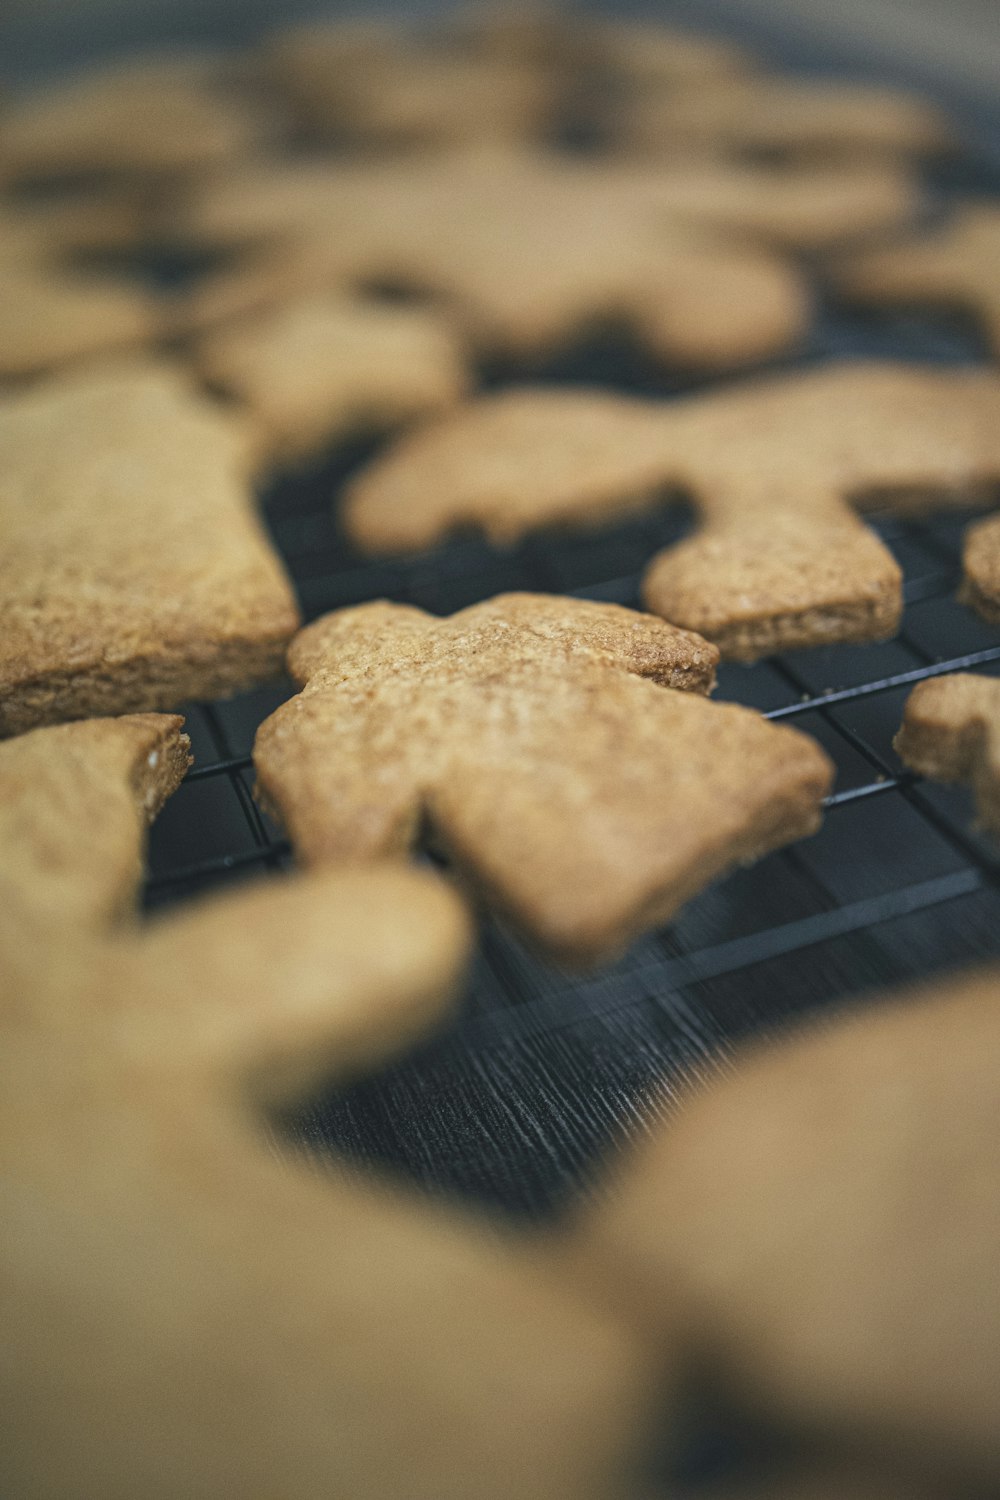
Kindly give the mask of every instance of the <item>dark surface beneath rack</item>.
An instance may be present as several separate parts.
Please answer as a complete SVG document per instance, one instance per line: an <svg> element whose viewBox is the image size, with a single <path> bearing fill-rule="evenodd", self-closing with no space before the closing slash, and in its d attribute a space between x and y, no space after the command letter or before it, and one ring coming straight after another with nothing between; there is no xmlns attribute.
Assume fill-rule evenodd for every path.
<svg viewBox="0 0 1000 1500"><path fill-rule="evenodd" d="M919 523L875 516L872 522L904 566L907 605L903 630L891 643L790 653L750 667L725 666L716 696L751 704L818 737L837 765L836 786L821 833L719 883L686 907L674 923L640 941L616 966L584 979L567 977L533 958L506 932L486 919L471 984L454 1022L415 1053L377 1076L331 1092L282 1126L297 1142L399 1172L435 1193L473 1199L531 1219L546 1218L593 1181L610 1146L669 1109L680 1085L747 1036L767 1036L798 1016L838 1005L873 988L926 976L1000 953L1000 849L974 831L970 797L905 774L891 747L909 686L924 676L965 668L1000 674L1000 632L955 602L962 532L970 517L953 511ZM374 564L354 554L337 528L334 500L340 482L366 455L361 448L307 474L280 477L263 498L267 520L297 584L307 617L379 596L447 613L507 589L553 590L637 606L639 573L657 548L681 535L689 521L683 507L665 506L612 528L581 534L543 533L508 551L465 537L415 558ZM187 710L197 763L152 830L147 906L158 909L218 885L291 865L287 843L254 806L249 751L258 722L292 690L286 683L233 700ZM782 368L832 357L892 357L962 363L982 361L985 349L971 322L929 314L864 315L829 303L820 291L811 348ZM639 357L609 336L546 371L546 377L673 394L689 385L644 367ZM1000 161L984 151L936 170L930 189L939 208L956 192L986 194L1000 188Z"/></svg>

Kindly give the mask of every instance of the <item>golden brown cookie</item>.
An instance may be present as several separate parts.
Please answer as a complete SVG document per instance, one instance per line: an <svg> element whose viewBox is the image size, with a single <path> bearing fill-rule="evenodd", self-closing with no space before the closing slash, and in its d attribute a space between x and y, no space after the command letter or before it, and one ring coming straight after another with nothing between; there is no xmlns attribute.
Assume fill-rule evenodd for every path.
<svg viewBox="0 0 1000 1500"><path fill-rule="evenodd" d="M86 358L150 344L157 335L157 315L152 298L140 289L108 278L18 262L13 256L10 265L0 261L0 379L19 379L44 373Z"/></svg>
<svg viewBox="0 0 1000 1500"><path fill-rule="evenodd" d="M249 414L259 448L271 459L286 460L307 457L325 444L359 431L382 431L454 405L465 392L467 377L460 343L444 318L435 310L330 294L314 296L209 335L195 350L199 372L213 386L239 399Z"/></svg>
<svg viewBox="0 0 1000 1500"><path fill-rule="evenodd" d="M667 86L671 89L686 84L701 86L724 81L727 88L742 74L752 71L755 62L747 50L731 42L647 20L589 19L583 24L594 50L595 57L616 80L639 90Z"/></svg>
<svg viewBox="0 0 1000 1500"><path fill-rule="evenodd" d="M65 257L87 252L126 249L139 244L146 230L146 211L140 195L124 192L68 192L35 202L0 203L0 266L29 265L38 268L60 266Z"/></svg>
<svg viewBox="0 0 1000 1500"><path fill-rule="evenodd" d="M954 144L954 134L944 113L931 101L899 89L860 83L749 74L740 77L698 78L685 86L645 91L632 103L621 131L625 144L644 153L669 157L693 152L733 156L767 154L794 160L858 160L939 153Z"/></svg>
<svg viewBox="0 0 1000 1500"><path fill-rule="evenodd" d="M443 1014L468 951L468 921L454 895L430 875L388 867L275 880L134 931L111 935L105 927L132 872L144 814L170 790L186 754L174 720L146 717L41 730L0 749L0 781L13 784L20 815L0 818L0 961L6 998L0 1012L0 1307L6 1356L0 1376L0 1488L9 1496L163 1500L237 1493L246 1500L303 1500L318 1493L413 1500L600 1500L623 1494L652 1389L652 1372L630 1335L553 1272L542 1247L333 1165L320 1171L273 1149L274 1113L320 1083L380 1063ZM19 789L10 762L17 755L27 783ZM100 901L80 888L97 880Z"/></svg>
<svg viewBox="0 0 1000 1500"><path fill-rule="evenodd" d="M964 308L980 318L993 351L1000 355L1000 209L986 203L962 205L944 224L911 240L861 252L834 265L836 285L853 300L871 304L934 304Z"/></svg>
<svg viewBox="0 0 1000 1500"><path fill-rule="evenodd" d="M186 699L242 690L278 671L285 645L298 624L298 611L287 579L254 514L246 479L246 438L237 426L169 369L137 364L62 376L0 405L0 735L14 734L39 724L109 712L171 707Z"/></svg>
<svg viewBox="0 0 1000 1500"><path fill-rule="evenodd" d="M713 639L728 657L750 660L777 649L892 635L901 611L900 570L888 551L852 511L852 504L908 509L983 500L1000 472L1000 381L992 372L846 363L762 379L728 390L661 403L601 393L526 388L486 397L402 440L357 477L346 492L345 521L352 538L372 552L428 546L458 525L474 523L502 543L544 524L590 521L680 490L699 508L702 526L692 537L658 555L645 575L644 600L655 613Z"/></svg>
<svg viewBox="0 0 1000 1500"><path fill-rule="evenodd" d="M647 1331L657 1326L670 1349L680 1346L730 1399L785 1426L821 1433L888 1459L895 1453L928 1475L936 1463L993 1478L1000 1472L996 1396L1000 1383L1000 1315L995 1270L1000 1247L1000 1197L995 1166L1000 1140L1000 972L996 968L813 1029L796 1039L739 1057L725 1075L689 1097L672 1124L653 1132L608 1182L608 1195L585 1225L609 1292Z"/></svg>
<svg viewBox="0 0 1000 1500"><path fill-rule="evenodd" d="M197 914L178 924L134 924L134 902L143 873L146 830L191 765L190 742L178 715L140 714L46 726L0 744L0 880L4 912L14 915L0 945L29 977L29 990L66 965L83 967L99 947L137 958L137 971L146 972L163 930L179 935L170 965L176 973L187 966L192 1007L211 991L211 972L197 972L207 957L218 966L219 993L249 980L239 938L239 912L258 913L272 963L294 975L294 939L277 940L283 918L310 927L326 902L335 906L326 918L359 934L366 925L359 915L370 901L396 911L398 929L393 939L377 936L378 955L364 965L361 944L341 979L355 989L354 1046L371 1051L364 1061L374 1062L394 1047L393 1032L401 1027L400 1045L417 1030L434 1022L453 993L453 981L468 945L468 926L454 897L438 881L407 882L406 872L385 867L360 873L356 892L343 881L268 881L252 895L229 903L233 916L220 922L219 907L209 903ZM187 952L183 934L228 929L229 944L206 956L193 938ZM314 975L313 1004L333 994L333 973ZM49 938L41 947L19 928L23 919L32 934L47 929ZM287 1012L287 1042L297 1046L294 1012ZM298 973L304 979L316 958L306 948ZM256 976L263 993L278 974ZM414 932L426 928L426 937L414 941Z"/></svg>
<svg viewBox="0 0 1000 1500"><path fill-rule="evenodd" d="M762 169L719 168L714 183L687 168L674 174L536 159L494 151L401 168L396 162L376 168L306 166L295 171L238 174L192 203L189 232L200 242L243 246L243 254L194 291L177 315L195 329L258 307L274 306L306 291L384 283L442 298L480 349L537 359L605 322L625 323L656 356L680 365L713 368L762 358L793 345L808 328L809 303L802 277L774 246L828 241L854 222L899 223L912 208L912 191L903 178L819 173L780 183ZM609 218L619 226L612 243L607 236Z"/></svg>
<svg viewBox="0 0 1000 1500"><path fill-rule="evenodd" d="M389 22L337 20L298 24L269 39L261 53L262 70L274 80L305 129L368 148L463 145L474 142L531 140L544 133L555 103L554 82L546 69L524 58L515 59L492 52L439 47L427 38Z"/></svg>
<svg viewBox="0 0 1000 1500"><path fill-rule="evenodd" d="M907 766L934 780L968 782L974 791L978 816L991 832L1000 834L1000 680L968 673L958 673L925 680L914 688L907 701L902 725L893 745Z"/></svg>
<svg viewBox="0 0 1000 1500"><path fill-rule="evenodd" d="M615 250L626 250L633 235L643 239L657 225L722 230L747 240L793 248L820 248L849 236L900 228L913 219L921 204L913 175L895 165L774 168L724 162L680 163L666 166L563 156L520 148L485 147L410 159L371 162L316 160L295 164L271 159L230 169L191 187L175 225L199 245L224 246L304 239L318 256L325 241L330 272L371 277L405 276L412 257L418 271L429 239L450 236L437 255L458 266L465 254L462 237L484 222L519 252L508 257L508 276L521 271L523 236L530 248L532 227L552 238L561 221L568 246L573 240L566 214L603 215L616 223ZM603 262L611 257L607 244L592 251Z"/></svg>
<svg viewBox="0 0 1000 1500"><path fill-rule="evenodd" d="M991 623L1000 623L1000 518L990 517L971 526L966 531L963 544L963 580L958 597Z"/></svg>
<svg viewBox="0 0 1000 1500"><path fill-rule="evenodd" d="M182 779L190 763L190 741L181 731L183 720L171 715L142 714L41 728L0 744L0 881L4 907L24 904L47 916L65 937L75 927L101 929L130 910L142 869L144 831Z"/></svg>
<svg viewBox="0 0 1000 1500"><path fill-rule="evenodd" d="M470 0L448 8L433 29L432 39L439 44L475 56L526 66L544 66L557 70L579 66L593 59L595 48L590 26L573 9L545 0Z"/></svg>
<svg viewBox="0 0 1000 1500"><path fill-rule="evenodd" d="M170 173L204 170L255 148L262 133L252 111L217 85L215 60L207 56L181 53L174 56L140 56L96 68L25 95L0 121L0 181L51 176Z"/></svg>
<svg viewBox="0 0 1000 1500"><path fill-rule="evenodd" d="M815 743L737 706L707 703L717 653L699 638L618 606L533 595L506 595L440 620L411 608L375 602L327 616L300 634L289 651L289 669L304 690L261 725L254 751L261 796L282 818L299 855L309 866L359 862L410 848L425 822L487 899L560 962L583 966L612 956L637 934L660 923L723 871L815 830L832 770Z"/></svg>

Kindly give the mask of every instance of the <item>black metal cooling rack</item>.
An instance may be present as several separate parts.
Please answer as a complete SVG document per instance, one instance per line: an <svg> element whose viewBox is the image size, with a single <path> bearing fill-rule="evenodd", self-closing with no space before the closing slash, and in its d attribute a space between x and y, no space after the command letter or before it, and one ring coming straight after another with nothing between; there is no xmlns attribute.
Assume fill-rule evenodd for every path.
<svg viewBox="0 0 1000 1500"><path fill-rule="evenodd" d="M821 833L721 882L688 905L673 924L637 943L616 966L580 981L537 961L511 935L487 918L465 1002L448 1030L382 1074L325 1096L285 1125L299 1142L388 1166L436 1192L464 1196L534 1219L550 1214L592 1176L608 1144L667 1110L678 1083L720 1057L742 1036L768 1033L795 1015L869 990L1000 953L1000 848L976 834L968 794L918 781L901 766L890 745L910 686L925 677L966 668L1000 675L1000 632L955 602L964 515L952 512L921 522L875 516L871 521L904 568L906 609L902 632L890 643L789 653L751 667L725 666L716 695L757 707L816 736L837 764L837 781ZM373 563L355 554L337 527L334 500L341 482L368 454L360 447L309 473L277 478L263 499L265 516L294 578L307 617L380 596L445 614L510 588L562 592L637 606L640 571L656 550L681 536L689 520L682 507L666 506L607 529L581 534L543 533L505 551L476 538L462 538L415 558ZM289 683L187 711L197 763L152 830L147 905L153 909L220 884L291 864L288 844L253 803L250 749L256 725L293 689ZM830 302L819 289L811 347L790 364L857 355L972 363L986 356L975 329L960 319L906 314L862 315ZM672 394L680 388L610 335L560 361L546 376ZM954 194L1000 190L1000 158L981 153L943 167L929 185L939 208Z"/></svg>

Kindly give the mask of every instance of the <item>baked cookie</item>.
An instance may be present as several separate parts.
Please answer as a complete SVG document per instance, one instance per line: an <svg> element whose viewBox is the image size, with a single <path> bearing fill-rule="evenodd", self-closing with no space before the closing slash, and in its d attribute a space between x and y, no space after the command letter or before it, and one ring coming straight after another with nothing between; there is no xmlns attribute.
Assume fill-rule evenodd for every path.
<svg viewBox="0 0 1000 1500"><path fill-rule="evenodd" d="M12 1496L160 1500L237 1493L246 1500L305 1500L316 1493L414 1500L581 1500L623 1493L654 1379L635 1339L553 1272L542 1247L341 1169L308 1169L271 1145L274 1113L323 1081L381 1063L444 1013L469 950L469 924L456 897L431 875L387 867L270 881L136 930L111 932L107 925L132 875L145 817L171 788L187 757L176 719L145 717L40 730L0 749L0 780L17 807L0 798L0 963L8 999L0 1016L0 1300L6 1356L0 1376L0 1490Z"/></svg>
<svg viewBox="0 0 1000 1500"><path fill-rule="evenodd" d="M3 906L25 905L49 918L64 940L75 929L101 930L130 911L142 871L145 829L181 781L191 761L189 737L181 733L183 719L171 715L142 714L45 727L0 744L0 885Z"/></svg>
<svg viewBox="0 0 1000 1500"><path fill-rule="evenodd" d="M974 609L984 618L992 623L1000 623L1000 518L991 517L968 527L963 542L963 580L959 593L960 600Z"/></svg>
<svg viewBox="0 0 1000 1500"><path fill-rule="evenodd" d="M484 897L559 962L584 966L612 957L636 935L662 922L724 870L816 830L832 768L815 743L794 731L779 729L748 709L707 703L717 652L697 637L623 608L564 598L514 594L496 598L441 620L409 607L377 602L327 616L298 635L289 652L289 669L304 690L261 725L253 751L261 798L282 818L299 855L309 867L364 861L409 849L425 821Z"/></svg>
<svg viewBox="0 0 1000 1500"><path fill-rule="evenodd" d="M993 351L1000 356L1000 209L986 203L962 205L943 225L909 240L858 253L835 264L833 273L836 286L853 300L870 304L936 304L964 308L980 318Z"/></svg>
<svg viewBox="0 0 1000 1500"><path fill-rule="evenodd" d="M934 780L968 782L973 787L978 815L992 833L1000 832L1000 679L965 673L956 673L926 680L915 686L907 701L902 725L893 745L907 766Z"/></svg>
<svg viewBox="0 0 1000 1500"><path fill-rule="evenodd" d="M333 294L306 298L250 321L216 331L199 344L195 358L200 374L213 386L239 399L250 417L259 448L269 459L284 461L304 458L326 444L359 431L385 430L454 405L466 391L467 377L462 350L446 320L433 309L389 304L360 298Z"/></svg>
<svg viewBox="0 0 1000 1500"><path fill-rule="evenodd" d="M807 329L811 307L801 275L774 247L825 243L855 227L903 221L914 206L912 186L895 174L802 174L793 182L761 169L720 168L712 180L687 168L672 174L531 159L510 153L475 154L401 168L394 162L377 169L304 167L295 172L240 174L193 202L188 231L196 241L244 248L234 261L196 289L177 314L194 329L315 290L384 283L441 298L481 351L539 359L604 322L625 323L651 352L671 363L708 369L761 359L794 345ZM609 220L618 226L612 246L606 233Z"/></svg>
<svg viewBox="0 0 1000 1500"><path fill-rule="evenodd" d="M701 86L724 80L727 87L741 75L753 71L756 65L751 53L734 43L646 20L600 19L589 17L582 25L592 45L595 59L616 82L637 90L667 86L671 89L686 84Z"/></svg>
<svg viewBox="0 0 1000 1500"><path fill-rule="evenodd" d="M431 38L383 21L306 22L271 37L262 49L261 64L280 89L299 122L307 131L365 148L436 147L489 141L514 142L534 139L544 134L556 103L555 80L549 70L526 60L433 45Z"/></svg>
<svg viewBox="0 0 1000 1500"><path fill-rule="evenodd" d="M256 519L246 479L246 435L171 369L138 363L62 376L0 405L0 735L11 735L41 724L102 713L174 706L185 699L238 691L279 671L285 645L298 624L298 610L284 571Z"/></svg>
<svg viewBox="0 0 1000 1500"><path fill-rule="evenodd" d="M0 203L0 266L26 265L38 268L62 268L65 257L90 252L129 249L140 243L146 233L146 210L140 195L125 192L65 192L36 202Z"/></svg>
<svg viewBox="0 0 1000 1500"><path fill-rule="evenodd" d="M262 132L258 117L246 105L224 91L215 75L219 64L209 55L180 53L173 56L139 56L91 70L26 94L0 120L0 182L45 177L183 173L205 170L259 146Z"/></svg>
<svg viewBox="0 0 1000 1500"><path fill-rule="evenodd" d="M587 522L680 490L698 507L702 524L693 537L658 554L644 577L644 600L653 612L715 640L726 657L751 660L778 649L886 637L896 630L902 603L900 569L881 542L853 513L854 504L913 510L985 499L1000 470L1000 379L988 372L846 362L754 381L743 386L664 403L593 392L527 388L485 397L400 442L356 477L346 492L345 524L355 542L373 552L427 547L458 525L475 523L497 542L508 542L542 524Z"/></svg>
<svg viewBox="0 0 1000 1500"><path fill-rule="evenodd" d="M801 161L851 161L937 154L955 145L954 132L942 111L929 100L902 90L870 84L749 74L740 77L698 78L686 86L646 90L630 105L621 128L623 145L649 155L716 154L737 158L758 155Z"/></svg>
<svg viewBox="0 0 1000 1500"><path fill-rule="evenodd" d="M432 38L437 44L472 55L506 63L563 70L586 65L594 59L594 41L589 23L572 8L542 0L509 0L508 4L494 0L472 0L450 7L433 26Z"/></svg>
<svg viewBox="0 0 1000 1500"><path fill-rule="evenodd" d="M751 242L797 249L819 249L850 236L899 229L913 220L922 203L913 174L895 165L770 167L717 161L656 165L543 153L525 148L482 147L401 160L284 162L272 159L228 169L190 187L174 218L174 230L202 247L236 247L273 242L328 247L328 270L347 276L405 278L411 257L420 271L427 243L446 239L437 252L442 265L459 266L465 254L463 237L483 223L508 246L508 277L520 274L530 255L532 225L553 238L561 222L568 242L574 214L616 223L615 248L625 250L632 238L674 225L723 231ZM592 250L603 261L610 257L606 246Z"/></svg>
<svg viewBox="0 0 1000 1500"><path fill-rule="evenodd" d="M609 1180L606 1200L589 1215L585 1230L610 1294L648 1331L658 1326L668 1348L681 1349L730 1400L783 1426L820 1433L889 1461L894 1454L930 1477L936 1464L995 1480L1000 1467L996 1396L1000 1383L1000 1315L995 1272L1000 1246L1000 1195L995 1168L1000 1132L1000 973L995 968L880 1007L869 1007L784 1043L737 1058L722 1077L692 1095L669 1126L653 1131Z"/></svg>
<svg viewBox="0 0 1000 1500"><path fill-rule="evenodd" d="M6 265L0 254L0 380L18 380L42 374L91 356L103 355L152 343L158 332L157 312L152 298L140 289L108 278L31 264L26 257L18 261L13 254Z"/></svg>

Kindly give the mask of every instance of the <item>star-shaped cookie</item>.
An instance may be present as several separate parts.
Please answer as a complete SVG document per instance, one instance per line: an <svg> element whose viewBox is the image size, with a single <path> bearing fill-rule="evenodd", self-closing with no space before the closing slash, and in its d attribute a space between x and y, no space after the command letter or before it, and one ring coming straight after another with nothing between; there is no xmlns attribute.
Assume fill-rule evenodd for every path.
<svg viewBox="0 0 1000 1500"><path fill-rule="evenodd" d="M815 742L737 705L708 703L717 652L696 636L627 609L565 598L508 594L441 620L407 607L375 602L327 616L298 635L289 652L289 669L304 690L261 725L254 750L260 793L282 819L305 865L352 864L409 849L426 823L484 897L556 959L579 966L614 956L633 936L668 919L679 906L726 869L815 830L832 771Z"/></svg>
<svg viewBox="0 0 1000 1500"><path fill-rule="evenodd" d="M902 603L900 569L886 548L855 514L857 505L908 510L987 499L1000 472L1000 379L990 371L844 362L662 403L596 392L525 388L485 397L398 443L357 477L347 491L345 520L353 539L373 551L426 547L459 524L476 523L497 541L507 542L540 525L584 522L680 491L698 508L701 523L693 536L653 558L642 591L649 609L716 642L727 657L750 660L780 649L886 637L896 630ZM977 544L985 554L992 531Z"/></svg>
<svg viewBox="0 0 1000 1500"><path fill-rule="evenodd" d="M526 1241L343 1168L312 1169L270 1147L267 1121L311 1086L377 1063L442 1014L467 951L468 925L457 899L430 875L389 867L279 879L143 926L107 926L137 865L142 827L188 761L178 719L151 715L42 729L0 747L0 963L6 982L0 1017L0 1302L6 1355L0 1375L0 1485L5 1495L164 1500L238 1493L245 1500L301 1500L320 1494L403 1500L591 1500L623 1493L654 1380L635 1339L550 1269L542 1241Z"/></svg>

